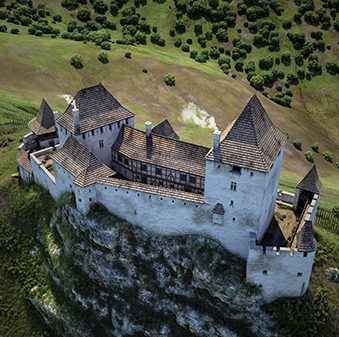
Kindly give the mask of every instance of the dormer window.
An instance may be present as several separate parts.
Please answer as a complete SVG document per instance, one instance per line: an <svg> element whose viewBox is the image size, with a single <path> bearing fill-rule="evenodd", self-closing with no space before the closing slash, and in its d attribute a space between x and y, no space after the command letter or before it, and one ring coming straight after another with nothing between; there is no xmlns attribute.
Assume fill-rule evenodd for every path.
<svg viewBox="0 0 339 337"><path fill-rule="evenodd" d="M233 165L232 168L231 172L234 173L242 174L241 173L241 167L239 166Z"/></svg>
<svg viewBox="0 0 339 337"><path fill-rule="evenodd" d="M231 190L236 191L237 187L237 183L235 182L231 182L230 188Z"/></svg>

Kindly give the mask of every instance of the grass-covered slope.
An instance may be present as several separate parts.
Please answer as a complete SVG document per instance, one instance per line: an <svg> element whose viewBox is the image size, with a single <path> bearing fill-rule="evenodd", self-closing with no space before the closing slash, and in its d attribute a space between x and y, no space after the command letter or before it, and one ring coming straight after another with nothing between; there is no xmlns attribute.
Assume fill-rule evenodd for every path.
<svg viewBox="0 0 339 337"><path fill-rule="evenodd" d="M326 70L326 63L337 60L338 52L335 28L336 17L331 4L327 4L325 22L330 22L330 26L325 29L322 21L316 26L306 23L304 13L298 25L293 17L302 6L297 2L278 1L283 11L279 17L272 9L268 9L269 16L250 21L247 13L243 14L236 1L216 3L227 7L225 19L213 21L205 14L192 16L187 8L185 13L179 13L180 4L169 0L159 3L148 0L146 5L137 7L135 12L140 15L137 27L143 22L149 26L150 34L145 34L147 44L121 45L116 41L132 42L121 22L123 11L139 2L127 1L114 17L109 11L111 3L107 0L108 10L105 14L108 21L116 25L116 30L109 30L111 50L107 51L109 63L101 64L96 57L103 50L92 41L85 42L61 38L62 33L67 32L69 21L74 20L78 26L69 37L76 38L75 34L81 35L81 39L91 39L93 33L85 27L92 25L99 14L95 13L90 2L87 6L91 9L91 22L86 24L77 19L79 8L70 11L55 1L42 1L46 6L35 13L37 20L47 20L49 26L61 32L52 39L50 33L37 36L28 33L30 26L17 25L14 18L0 19L0 25L6 25L8 31L0 34L0 124L6 124L8 117L16 123L21 122L14 135L10 127L1 127L1 139L9 137L15 139L26 132L25 123L32 116L20 108L22 100L27 101L27 106L38 106L42 97L46 98L54 110L64 111L67 102L60 95L67 94L74 95L78 89L102 81L123 104L136 113L136 125L141 128L146 120L157 122L165 118L169 119L183 139L209 146L212 140L212 129L202 128L192 122L183 120L182 110L191 102L215 118L218 127L222 129L237 116L253 93L257 93L274 122L289 134L284 163L284 171L281 182L283 188L291 189L310 166L303 153L309 151L312 143L319 143L319 153L313 153L313 160L317 165L324 187L321 201L324 207L329 207L339 199L339 180L335 162L339 160L339 116L336 108L338 104L336 93L339 87L337 77ZM295 50L287 33L305 32L305 42L325 42L325 51L315 48L311 54L317 55L322 71L321 75L314 74L295 85L288 85L287 75L302 69L309 74L309 57L304 59L302 67L296 65L295 58L302 50ZM254 61L256 76L267 75L267 71L284 73L284 79L278 79L264 87L263 93L269 97L290 90L293 94L291 108L282 107L267 98L260 92L251 87L248 80L250 72L240 71L238 62L244 62L243 70ZM8 148L7 141L1 140L0 156L1 160L0 177L6 176L15 170L14 155L17 144L14 140ZM270 21L276 27L269 31L269 41L278 33L280 47L270 52L271 41L267 46L253 45L254 38L266 34L260 27ZM190 53L181 50L183 44L203 55L209 52L210 56L206 63L200 63L190 57ZM75 54L82 55L84 68L77 70L71 66L69 60ZM150 42L154 27L165 41L164 48ZM215 26L225 27L220 21L230 22L226 28L228 42L222 42ZM170 72L175 75L177 84L173 87L166 86L163 81L163 75ZM260 60L273 56L273 67L268 70L260 69ZM218 63L222 58L230 58L230 69L221 69ZM302 151L296 150L291 143L296 138L303 139ZM332 163L325 161L322 155L322 151L330 151L333 155ZM282 64L282 55L291 52L291 63ZM176 27L179 32L178 20L184 23L185 33L171 32ZM322 39L318 41L311 37L311 32L322 31ZM7 11L10 15L18 13L18 9L2 7L0 11ZM324 2L313 1L315 12L320 10ZM251 51L243 56L243 44L251 45ZM203 34L197 36L194 28L201 24ZM61 22L53 22L53 17L59 13L62 17ZM291 29L282 28L285 21L291 21ZM249 30L255 24L258 31L255 35ZM219 55L212 55L213 45L217 47ZM12 28L19 28L19 34L10 34ZM206 39L206 48L200 38L207 36L213 40ZM178 48L173 45L180 38L182 45ZM125 58L126 52L131 52L132 59ZM229 18L235 14L235 20L232 25ZM37 8L39 1L33 1L33 8ZM240 60L234 56L237 52L241 54ZM33 20L31 25L37 25L38 21ZM192 40L192 44L187 43L188 38ZM210 2L207 7L215 5ZM96 23L98 29L102 28Z"/></svg>

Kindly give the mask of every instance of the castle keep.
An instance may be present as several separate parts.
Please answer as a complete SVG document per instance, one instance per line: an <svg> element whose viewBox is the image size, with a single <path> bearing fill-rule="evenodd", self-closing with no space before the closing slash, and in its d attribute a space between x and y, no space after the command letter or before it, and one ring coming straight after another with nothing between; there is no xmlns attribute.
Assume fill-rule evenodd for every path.
<svg viewBox="0 0 339 337"><path fill-rule="evenodd" d="M147 121L143 131L134 128L134 114L119 103L101 83L95 86L80 90L66 110L59 118L43 99L36 118L29 123L30 133L24 136L18 152L17 160L21 179L27 183L34 182L47 189L55 199L65 192L74 193L78 209L86 215L92 203L101 203L111 212L131 223L161 234L195 234L204 235L216 240L233 253L247 260L247 280L261 286L265 300L270 301L281 296L300 296L306 291L310 278L316 246L313 234L313 226L321 185L314 165L296 188L296 194L277 191L287 135L272 122L257 97L253 96L235 121L222 132L215 131L212 147L208 148L182 141L167 119L154 127ZM283 221L284 217L290 221Z"/></svg>

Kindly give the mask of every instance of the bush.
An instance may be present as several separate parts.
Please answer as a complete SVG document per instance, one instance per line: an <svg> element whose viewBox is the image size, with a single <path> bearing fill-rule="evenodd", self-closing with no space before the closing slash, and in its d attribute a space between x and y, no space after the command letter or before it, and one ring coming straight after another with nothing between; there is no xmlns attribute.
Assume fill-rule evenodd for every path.
<svg viewBox="0 0 339 337"><path fill-rule="evenodd" d="M293 73L288 73L287 76L287 83L290 85L297 85L299 83L299 79L297 75Z"/></svg>
<svg viewBox="0 0 339 337"><path fill-rule="evenodd" d="M271 57L267 57L263 59L260 59L259 61L259 65L260 69L264 70L268 70L273 67L273 58Z"/></svg>
<svg viewBox="0 0 339 337"><path fill-rule="evenodd" d="M61 22L62 20L62 16L59 14L57 14L53 16L53 20L56 22Z"/></svg>
<svg viewBox="0 0 339 337"><path fill-rule="evenodd" d="M287 52L285 54L284 52L281 56L281 61L285 66L289 66L291 63L291 53Z"/></svg>
<svg viewBox="0 0 339 337"><path fill-rule="evenodd" d="M332 75L336 75L339 74L339 64L338 64L335 62L327 62L326 65L326 69L328 73Z"/></svg>
<svg viewBox="0 0 339 337"><path fill-rule="evenodd" d="M244 62L241 60L240 60L236 62L235 65L235 69L239 72L243 72L243 70Z"/></svg>
<svg viewBox="0 0 339 337"><path fill-rule="evenodd" d="M292 22L290 21L284 21L282 25L282 27L286 30L287 30L291 29L292 25Z"/></svg>
<svg viewBox="0 0 339 337"><path fill-rule="evenodd" d="M125 58L131 59L132 57L131 52L126 52L125 54Z"/></svg>
<svg viewBox="0 0 339 337"><path fill-rule="evenodd" d="M101 49L106 50L110 50L111 48L111 43L107 41L105 41L101 43Z"/></svg>
<svg viewBox="0 0 339 337"><path fill-rule="evenodd" d="M317 143L313 143L312 145L311 143L311 148L313 151L318 153L319 151L319 144Z"/></svg>
<svg viewBox="0 0 339 337"><path fill-rule="evenodd" d="M333 154L331 152L327 151L326 151L322 153L323 156L326 161L331 162L332 162L333 158Z"/></svg>
<svg viewBox="0 0 339 337"><path fill-rule="evenodd" d="M184 43L181 47L181 50L185 52L189 52L190 50L190 49L189 45L185 44Z"/></svg>
<svg viewBox="0 0 339 337"><path fill-rule="evenodd" d="M98 59L102 64L106 64L109 63L108 57L108 53L104 51L100 52L98 55Z"/></svg>
<svg viewBox="0 0 339 337"><path fill-rule="evenodd" d="M299 150L302 150L302 140L300 139L294 139L293 142L294 147Z"/></svg>
<svg viewBox="0 0 339 337"><path fill-rule="evenodd" d="M166 42L165 41L160 35L159 33L153 33L150 38L151 42L158 45L162 47L165 46Z"/></svg>
<svg viewBox="0 0 339 337"><path fill-rule="evenodd" d="M198 52L195 50L191 50L190 53L190 58L195 59L196 59L197 55L198 57Z"/></svg>
<svg viewBox="0 0 339 337"><path fill-rule="evenodd" d="M77 14L77 18L82 22L87 22L91 20L91 14L90 9L86 6L82 6L79 10Z"/></svg>
<svg viewBox="0 0 339 337"><path fill-rule="evenodd" d="M7 32L7 26L5 25L0 25L0 32Z"/></svg>
<svg viewBox="0 0 339 337"><path fill-rule="evenodd" d="M304 153L305 157L309 162L313 162L313 154L315 154L311 151L308 151Z"/></svg>
<svg viewBox="0 0 339 337"><path fill-rule="evenodd" d="M68 32L63 32L61 36L63 39L69 39L70 35L70 33Z"/></svg>
<svg viewBox="0 0 339 337"><path fill-rule="evenodd" d="M250 85L256 89L259 90L263 90L264 82L264 80L262 76L258 75L254 75L254 77L253 75L250 81Z"/></svg>
<svg viewBox="0 0 339 337"><path fill-rule="evenodd" d="M70 60L71 65L76 69L80 69L83 68L84 64L83 66L83 60L81 56L82 55L76 54L72 56Z"/></svg>
<svg viewBox="0 0 339 337"><path fill-rule="evenodd" d="M18 28L12 28L10 31L11 34L18 34L20 32Z"/></svg>
<svg viewBox="0 0 339 337"><path fill-rule="evenodd" d="M164 75L163 80L164 81L166 85L171 86L175 86L176 82L175 76L173 74L169 73L168 73Z"/></svg>
<svg viewBox="0 0 339 337"><path fill-rule="evenodd" d="M69 10L75 10L79 5L78 1L76 0L62 0L61 5Z"/></svg>
<svg viewBox="0 0 339 337"><path fill-rule="evenodd" d="M142 71L144 72L142 73L148 73L148 69L146 68L145 67Z"/></svg>

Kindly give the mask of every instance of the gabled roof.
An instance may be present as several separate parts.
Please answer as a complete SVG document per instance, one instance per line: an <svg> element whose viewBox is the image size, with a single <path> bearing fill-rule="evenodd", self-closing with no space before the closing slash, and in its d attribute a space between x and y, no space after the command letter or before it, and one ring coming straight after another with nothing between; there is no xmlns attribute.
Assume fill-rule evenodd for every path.
<svg viewBox="0 0 339 337"><path fill-rule="evenodd" d="M47 133L51 133L56 131L55 124L54 114L51 108L44 98L43 98L40 106L39 111L36 117L28 123L28 126L31 131L37 135L42 135Z"/></svg>
<svg viewBox="0 0 339 337"><path fill-rule="evenodd" d="M303 226L300 231L297 235L297 247L298 251L305 252L310 252L315 250L316 246L316 241L313 234L313 226L311 221L306 220L303 225Z"/></svg>
<svg viewBox="0 0 339 337"><path fill-rule="evenodd" d="M296 187L300 189L308 191L314 193L319 194L321 189L322 185L319 179L315 164L313 165L306 175L304 177L297 185Z"/></svg>
<svg viewBox="0 0 339 337"><path fill-rule="evenodd" d="M95 182L96 178L102 177L102 178L114 176L115 172L111 169L100 162L91 151L91 150L79 142L71 136L69 136L62 148L51 154L51 158L71 174L74 176L74 183L80 186L86 186Z"/></svg>
<svg viewBox="0 0 339 337"><path fill-rule="evenodd" d="M75 97L66 109L65 113L58 118L57 122L72 133L74 133L74 122L72 110L74 103L79 110L80 120L80 134L103 126L108 125L127 118L134 117L133 113L123 107L110 93L100 82L98 85L79 90Z"/></svg>
<svg viewBox="0 0 339 337"><path fill-rule="evenodd" d="M123 125L115 142L112 147L112 149L129 158L163 167L201 176L205 176L205 157L209 149L201 146L153 134L148 138L144 132L125 125Z"/></svg>
<svg viewBox="0 0 339 337"><path fill-rule="evenodd" d="M167 119L165 119L157 125L152 129L152 133L157 135L166 137L179 140L180 138L176 133L171 125Z"/></svg>
<svg viewBox="0 0 339 337"><path fill-rule="evenodd" d="M221 138L220 147L218 151L211 150L206 157L206 159L219 161L226 164L235 165L265 172L269 171L280 149L287 137L285 133L273 124L256 95L254 95L236 120L224 131Z"/></svg>

